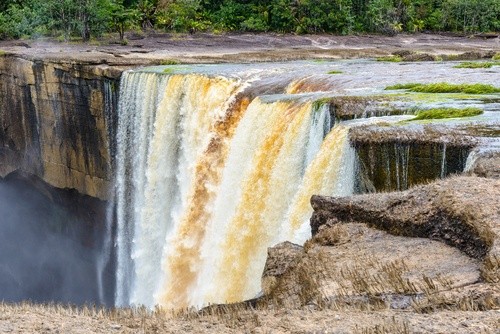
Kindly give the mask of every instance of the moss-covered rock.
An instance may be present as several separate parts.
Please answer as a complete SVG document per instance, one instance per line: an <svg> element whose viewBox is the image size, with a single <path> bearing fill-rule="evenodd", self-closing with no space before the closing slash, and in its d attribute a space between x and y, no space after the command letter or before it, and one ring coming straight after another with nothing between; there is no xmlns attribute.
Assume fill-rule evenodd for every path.
<svg viewBox="0 0 500 334"><path fill-rule="evenodd" d="M428 84L416 83L409 83L392 85L385 88L387 90L398 90L405 89L412 92L431 93L454 93L477 94L491 94L500 92L500 88L491 85L485 84L452 84L444 82L438 83L432 83Z"/></svg>
<svg viewBox="0 0 500 334"><path fill-rule="evenodd" d="M462 108L464 109L456 108L435 108L419 111L416 116L413 120L435 119L454 118L458 118L475 116L479 115L483 113L483 109L470 107L468 108Z"/></svg>

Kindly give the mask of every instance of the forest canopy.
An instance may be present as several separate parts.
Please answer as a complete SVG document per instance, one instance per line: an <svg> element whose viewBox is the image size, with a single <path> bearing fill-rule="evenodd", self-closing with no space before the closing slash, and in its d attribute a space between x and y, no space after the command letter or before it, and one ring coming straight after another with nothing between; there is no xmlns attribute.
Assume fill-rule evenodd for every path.
<svg viewBox="0 0 500 334"><path fill-rule="evenodd" d="M444 31L468 33L496 31L500 31L500 0L243 0L239 1L233 0L3 0L0 4L0 39L33 38L45 36L53 36L66 40L77 37L86 41L93 37L99 37L106 33L118 33L122 40L126 30L146 30L153 29L157 31L190 32L207 31L216 33L230 31L297 33L324 33L347 34L364 32L373 33L395 34L399 32L415 32L424 31L439 32Z"/></svg>

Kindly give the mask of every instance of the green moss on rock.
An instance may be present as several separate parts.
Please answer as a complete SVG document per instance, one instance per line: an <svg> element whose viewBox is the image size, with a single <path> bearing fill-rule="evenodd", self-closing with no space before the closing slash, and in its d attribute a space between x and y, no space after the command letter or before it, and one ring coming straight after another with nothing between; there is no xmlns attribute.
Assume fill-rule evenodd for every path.
<svg viewBox="0 0 500 334"><path fill-rule="evenodd" d="M483 113L483 109L470 107L461 109L457 108L436 108L425 110L419 111L416 116L413 120L437 119L452 118L470 117L479 115Z"/></svg>
<svg viewBox="0 0 500 334"><path fill-rule="evenodd" d="M403 58L401 56L397 55L393 55L389 56L385 56L376 58L377 61L388 62L402 62L403 60Z"/></svg>
<svg viewBox="0 0 500 334"><path fill-rule="evenodd" d="M159 64L162 65L176 65L180 64L180 62L176 60L172 59L163 59L165 60L161 60Z"/></svg>
<svg viewBox="0 0 500 334"><path fill-rule="evenodd" d="M485 84L453 84L443 82L439 83L434 83L428 84L414 83L398 84L386 87L385 90L397 90L406 89L413 92L428 93L454 93L477 94L489 94L496 93L500 92L500 88L491 85Z"/></svg>
<svg viewBox="0 0 500 334"><path fill-rule="evenodd" d="M490 68L494 66L500 66L500 62L463 62L453 67L456 68L465 68L469 69L486 68Z"/></svg>

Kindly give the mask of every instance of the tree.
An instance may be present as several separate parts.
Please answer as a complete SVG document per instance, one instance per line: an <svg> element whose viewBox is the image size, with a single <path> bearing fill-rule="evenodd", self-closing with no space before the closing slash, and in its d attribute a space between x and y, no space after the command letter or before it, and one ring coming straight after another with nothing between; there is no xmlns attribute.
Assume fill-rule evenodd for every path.
<svg viewBox="0 0 500 334"><path fill-rule="evenodd" d="M124 41L124 35L126 30L130 28L137 19L138 14L139 15L137 10L129 8L125 8L123 4L117 3L113 3L110 7L110 23L112 30L119 32L119 37L121 41Z"/></svg>

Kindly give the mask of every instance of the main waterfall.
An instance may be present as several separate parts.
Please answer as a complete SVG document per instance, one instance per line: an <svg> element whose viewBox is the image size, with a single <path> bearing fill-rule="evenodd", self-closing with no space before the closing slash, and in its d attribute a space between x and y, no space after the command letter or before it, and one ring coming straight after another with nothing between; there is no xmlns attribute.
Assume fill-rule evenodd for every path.
<svg viewBox="0 0 500 334"><path fill-rule="evenodd" d="M265 263L267 247L282 241L303 242L309 237L310 198L312 194L345 195L352 193L354 182L354 151L348 143L348 127L342 124L333 126L329 108L315 104L308 98L283 98L278 95L260 95L252 90L252 81L259 76L221 76L199 73L172 74L159 71L124 72L122 79L119 105L116 196L117 218L117 285L116 302L118 306L130 304L174 308L205 305L209 303L234 302L254 297L260 290L260 276Z"/></svg>

